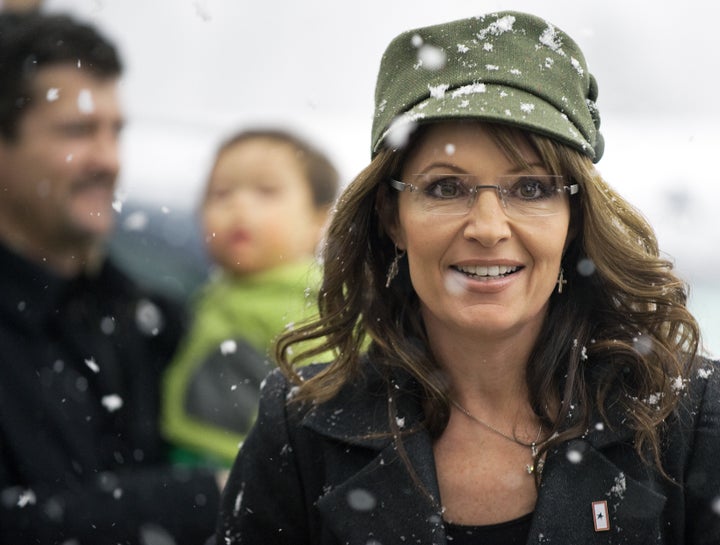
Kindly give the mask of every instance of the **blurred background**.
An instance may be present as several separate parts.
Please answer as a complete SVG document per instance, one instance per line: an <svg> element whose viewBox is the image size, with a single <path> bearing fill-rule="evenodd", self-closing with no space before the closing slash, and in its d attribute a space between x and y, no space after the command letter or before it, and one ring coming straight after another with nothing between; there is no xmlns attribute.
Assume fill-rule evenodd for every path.
<svg viewBox="0 0 720 545"><path fill-rule="evenodd" d="M655 227L663 250L691 286L691 306L700 321L708 350L720 356L720 255L716 250L720 245L720 172L715 161L720 153L720 101L717 97L720 39L716 24L720 6L703 1L623 0L588 1L584 0L365 0L361 2L269 0L45 0L44 10L69 12L96 24L119 45L127 68L122 87L129 121L123 144L124 162L117 208L120 218L113 248L139 276L180 297L187 296L206 272L193 213L218 140L234 130L259 125L285 126L311 139L334 159L346 184L368 163L374 83L382 51L395 35L406 29L503 9L530 11L555 23L578 41L599 84L599 105L607 149L598 167L609 182L642 211Z"/></svg>

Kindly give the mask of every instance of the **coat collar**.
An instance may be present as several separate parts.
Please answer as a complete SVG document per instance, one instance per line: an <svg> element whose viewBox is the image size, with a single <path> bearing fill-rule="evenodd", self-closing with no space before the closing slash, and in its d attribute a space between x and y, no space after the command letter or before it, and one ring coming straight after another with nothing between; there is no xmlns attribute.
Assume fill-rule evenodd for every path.
<svg viewBox="0 0 720 545"><path fill-rule="evenodd" d="M118 299L129 299L134 292L132 286L124 274L107 259L103 263L99 269L91 274L83 273L69 277L60 276L47 267L21 256L0 242L0 270L2 270L3 296L0 300L0 317L7 317L14 324L31 331L42 331L48 322L58 318L69 299L76 294L85 294L96 289L116 294Z"/></svg>
<svg viewBox="0 0 720 545"><path fill-rule="evenodd" d="M392 439L392 432L388 423L388 389L376 376L364 379L362 387L348 387L332 400L316 407L303 418L303 425L326 437L375 452L371 462L358 470L351 478L336 486L318 501L318 508L343 543L366 543L370 538L381 542L446 544L431 439L422 427L403 436L402 444L415 475L408 469ZM589 430L585 437L563 445L548 454L528 543L612 543L653 544L660 531L658 523L666 498L646 484L634 479L607 457L604 451L619 443L628 443L633 438L630 430L620 424L612 428L598 426ZM422 418L422 408L416 383L407 375L394 373L390 387L398 393L396 418L400 429L411 430L418 426ZM609 531L596 531L594 506L595 501L609 519Z"/></svg>
<svg viewBox="0 0 720 545"><path fill-rule="evenodd" d="M326 402L315 407L304 416L303 425L324 436L353 445L381 450L391 443L393 432L389 423L389 399L392 391L396 406L396 410L393 416L400 431L407 431L420 425L423 415L423 410L417 382L405 371L397 369L384 370L374 366L365 365L365 374L356 381L344 387L338 395ZM311 374L316 370L307 369Z"/></svg>
<svg viewBox="0 0 720 545"><path fill-rule="evenodd" d="M15 323L20 323L29 328L39 328L58 306L58 302L64 295L71 283L69 279L63 278L54 274L48 269L17 254L4 245L0 244L0 266L2 270L4 296L0 300L0 314L6 315Z"/></svg>

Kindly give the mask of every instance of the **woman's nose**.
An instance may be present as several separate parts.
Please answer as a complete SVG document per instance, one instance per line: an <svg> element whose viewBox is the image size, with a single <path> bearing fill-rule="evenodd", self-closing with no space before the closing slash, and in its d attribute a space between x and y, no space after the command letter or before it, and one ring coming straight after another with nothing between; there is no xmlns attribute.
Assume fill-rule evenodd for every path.
<svg viewBox="0 0 720 545"><path fill-rule="evenodd" d="M496 188L492 187L476 188L475 197L468 211L464 232L465 238L477 240L484 246L490 247L511 236L511 231L504 205Z"/></svg>

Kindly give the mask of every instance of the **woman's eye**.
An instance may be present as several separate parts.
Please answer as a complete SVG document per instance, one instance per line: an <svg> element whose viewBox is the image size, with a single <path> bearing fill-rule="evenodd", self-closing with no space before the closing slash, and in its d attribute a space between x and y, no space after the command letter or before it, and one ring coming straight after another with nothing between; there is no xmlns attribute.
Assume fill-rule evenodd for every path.
<svg viewBox="0 0 720 545"><path fill-rule="evenodd" d="M431 196L444 199L457 197L465 195L465 191L461 181L453 178L447 178L432 182L429 186L427 191Z"/></svg>
<svg viewBox="0 0 720 545"><path fill-rule="evenodd" d="M523 182L520 188L520 195L524 198L533 198L538 196L538 182L527 181L529 182Z"/></svg>
<svg viewBox="0 0 720 545"><path fill-rule="evenodd" d="M553 194L553 184L552 182L535 179L523 179L518 182L514 189L513 194L518 197L525 200L530 200L542 198L549 196Z"/></svg>

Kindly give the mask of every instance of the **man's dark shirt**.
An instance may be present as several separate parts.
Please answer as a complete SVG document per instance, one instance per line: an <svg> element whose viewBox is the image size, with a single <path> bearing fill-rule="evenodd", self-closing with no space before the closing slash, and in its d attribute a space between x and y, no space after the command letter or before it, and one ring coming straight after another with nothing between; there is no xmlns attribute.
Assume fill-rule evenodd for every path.
<svg viewBox="0 0 720 545"><path fill-rule="evenodd" d="M213 531L218 500L217 486L210 471L173 468L165 462L166 450L158 429L160 379L183 331L182 312L172 304L144 293L109 262L95 276L64 279L0 246L0 543L135 544L172 536L170 543L202 543Z"/></svg>

